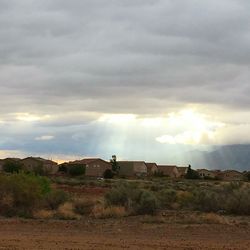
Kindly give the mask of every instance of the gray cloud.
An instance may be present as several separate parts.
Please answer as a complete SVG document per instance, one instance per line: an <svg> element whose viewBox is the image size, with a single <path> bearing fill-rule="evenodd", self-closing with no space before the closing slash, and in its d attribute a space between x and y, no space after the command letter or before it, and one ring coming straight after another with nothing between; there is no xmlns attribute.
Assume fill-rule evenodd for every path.
<svg viewBox="0 0 250 250"><path fill-rule="evenodd" d="M146 116L165 114L193 104L197 105L211 114L228 121L228 111L237 115L240 109L248 114L250 105L249 93L250 65L250 29L249 2L245 0L198 1L194 0L187 1L183 0L137 0L131 1L63 0L45 1L31 0L1 0L0 5L0 121L3 120L6 127L2 131L2 149L17 149L22 148L29 151L37 144L40 151L47 145L64 145L63 140L69 140L74 146L64 151L81 151L82 147L73 138L79 138L79 134L86 134L86 138L96 137L105 132L112 136L112 128L107 129L93 124L102 113L134 113ZM27 113L53 116L49 121L42 121L26 131L20 129L20 123L15 123L14 113ZM45 135L55 136L54 141L33 142L33 139ZM240 124L244 122L244 114L236 121ZM216 114L217 107L223 109L222 113ZM10 122L12 127L7 127Z"/></svg>

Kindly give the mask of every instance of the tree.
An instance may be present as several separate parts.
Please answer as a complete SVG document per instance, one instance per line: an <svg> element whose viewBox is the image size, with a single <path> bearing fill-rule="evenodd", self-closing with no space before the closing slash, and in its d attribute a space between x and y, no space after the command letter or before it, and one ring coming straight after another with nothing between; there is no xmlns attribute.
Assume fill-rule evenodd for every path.
<svg viewBox="0 0 250 250"><path fill-rule="evenodd" d="M250 172L247 172L245 175L248 181L250 181Z"/></svg>
<svg viewBox="0 0 250 250"><path fill-rule="evenodd" d="M84 175L85 173L85 165L83 164L70 164L69 167L68 171L71 176L75 176Z"/></svg>
<svg viewBox="0 0 250 250"><path fill-rule="evenodd" d="M110 169L106 169L103 175L104 179L112 179L114 175L113 171Z"/></svg>
<svg viewBox="0 0 250 250"><path fill-rule="evenodd" d="M185 176L186 179L199 179L200 177L197 171L196 171L191 168L191 164L190 166L189 164L187 172Z"/></svg>
<svg viewBox="0 0 250 250"><path fill-rule="evenodd" d="M112 166L112 171L116 174L118 174L119 170L120 169L118 164L116 160L116 155L112 155L112 160L111 158L110 162Z"/></svg>
<svg viewBox="0 0 250 250"><path fill-rule="evenodd" d="M17 173L22 170L23 165L18 161L13 160L9 159L3 164L3 169L5 172L12 173Z"/></svg>

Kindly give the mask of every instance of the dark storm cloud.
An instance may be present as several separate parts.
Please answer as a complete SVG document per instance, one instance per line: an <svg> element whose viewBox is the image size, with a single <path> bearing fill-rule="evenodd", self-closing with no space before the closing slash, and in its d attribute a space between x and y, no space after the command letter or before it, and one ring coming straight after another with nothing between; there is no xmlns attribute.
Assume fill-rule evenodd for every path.
<svg viewBox="0 0 250 250"><path fill-rule="evenodd" d="M220 105L224 108L248 110L250 103L249 94L250 64L250 28L249 2L245 0L223 0L219 1L211 0L202 1L194 0L130 0L122 1L108 0L43 0L0 0L0 121L15 123L15 113L28 113L40 115L51 115L51 119L32 128L34 132L26 131L21 133L17 123L13 131L5 127L5 144L10 141L13 146L13 134L23 134L22 141L27 140L32 146L32 140L38 136L55 134L54 144L59 143L59 138L77 138L69 132L70 129L85 131L86 127L99 131L101 127L92 124L101 113L134 113L148 115L167 113L172 109L178 109L188 104L209 105ZM99 132L88 137L97 136Z"/></svg>

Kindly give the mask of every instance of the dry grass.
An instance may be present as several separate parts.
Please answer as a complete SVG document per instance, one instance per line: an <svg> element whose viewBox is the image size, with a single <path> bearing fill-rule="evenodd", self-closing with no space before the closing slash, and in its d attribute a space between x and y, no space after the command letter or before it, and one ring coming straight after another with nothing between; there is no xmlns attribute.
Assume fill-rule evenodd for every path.
<svg viewBox="0 0 250 250"><path fill-rule="evenodd" d="M229 224L228 220L223 216L213 213L206 213L201 216L202 221L209 224Z"/></svg>
<svg viewBox="0 0 250 250"><path fill-rule="evenodd" d="M85 199L81 198L79 199L80 198L73 200L73 208L75 213L82 215L87 215L91 214L96 203L96 201L91 199Z"/></svg>
<svg viewBox="0 0 250 250"><path fill-rule="evenodd" d="M71 220L78 219L81 217L75 213L74 210L73 204L69 202L67 202L65 203L58 208L58 210L55 215L56 217L57 218L67 220Z"/></svg>
<svg viewBox="0 0 250 250"><path fill-rule="evenodd" d="M55 213L54 211L48 210L42 209L44 210L39 210L33 213L33 217L36 219L50 219L54 217Z"/></svg>
<svg viewBox="0 0 250 250"><path fill-rule="evenodd" d="M113 206L105 207L101 205L97 205L99 206L95 206L92 213L95 218L99 218L103 219L108 218L119 218L127 216L127 213L124 207L118 206Z"/></svg>

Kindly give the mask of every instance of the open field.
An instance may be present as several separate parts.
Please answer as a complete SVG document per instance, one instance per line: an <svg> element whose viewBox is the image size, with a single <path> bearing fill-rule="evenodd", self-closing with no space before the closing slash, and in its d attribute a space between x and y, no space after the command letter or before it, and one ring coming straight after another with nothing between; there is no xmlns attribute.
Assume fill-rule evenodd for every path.
<svg viewBox="0 0 250 250"><path fill-rule="evenodd" d="M0 249L58 249L141 249L187 249L185 250L215 249L248 250L250 245L250 228L249 224L236 223L232 224L205 224L157 223L157 221L149 223L144 223L149 219L143 219L140 217L130 217L121 219L95 220L89 219L77 221L41 220L0 219Z"/></svg>

